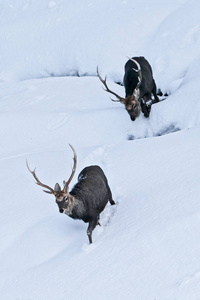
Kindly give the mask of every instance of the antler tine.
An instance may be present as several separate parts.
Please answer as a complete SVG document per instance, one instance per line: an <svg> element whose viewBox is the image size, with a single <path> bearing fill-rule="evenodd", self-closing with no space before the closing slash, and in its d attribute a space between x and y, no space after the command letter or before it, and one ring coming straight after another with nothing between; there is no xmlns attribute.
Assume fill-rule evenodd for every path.
<svg viewBox="0 0 200 300"><path fill-rule="evenodd" d="M122 104L122 101L114 99L113 100L110 96L110 99L114 102L121 102ZM123 103L124 103L124 102L123 101Z"/></svg>
<svg viewBox="0 0 200 300"><path fill-rule="evenodd" d="M49 186L42 183L40 181L36 175L35 170L37 169L34 169L34 171L31 171L28 164L27 160L26 159L26 164L29 171L33 176L36 181L36 185L37 183L38 185L43 187L49 190L50 191L42 190L45 192L50 194L54 194L55 196L55 191L50 187Z"/></svg>
<svg viewBox="0 0 200 300"><path fill-rule="evenodd" d="M67 182L64 181L64 191L66 191L75 173L77 165L77 156L76 152L74 148L70 143L69 145L71 148L74 154L74 159L73 157L74 162L73 169L72 167L72 172Z"/></svg>
<svg viewBox="0 0 200 300"><path fill-rule="evenodd" d="M142 81L142 77L141 68L138 72L139 76L138 77L138 82L136 88L137 90L140 86Z"/></svg>
<svg viewBox="0 0 200 300"><path fill-rule="evenodd" d="M139 72L141 69L140 65L137 61L132 58L126 57L137 65L138 70L137 70L133 68L136 72Z"/></svg>
<svg viewBox="0 0 200 300"><path fill-rule="evenodd" d="M116 100L110 99L115 102L119 102L124 103L125 99L119 96L119 95L112 91L108 88L106 80L107 79L106 76L104 80L103 80L99 73L98 69L98 65L97 68L97 74L100 80L103 84L105 86L104 90L107 92L111 93L112 94L117 98L120 100Z"/></svg>
<svg viewBox="0 0 200 300"><path fill-rule="evenodd" d="M138 70L137 71L134 67L133 70L139 73L137 74L139 75L138 78L138 82L136 88L137 90L141 84L142 78L142 74L140 65L137 61L132 58L126 57L137 65Z"/></svg>

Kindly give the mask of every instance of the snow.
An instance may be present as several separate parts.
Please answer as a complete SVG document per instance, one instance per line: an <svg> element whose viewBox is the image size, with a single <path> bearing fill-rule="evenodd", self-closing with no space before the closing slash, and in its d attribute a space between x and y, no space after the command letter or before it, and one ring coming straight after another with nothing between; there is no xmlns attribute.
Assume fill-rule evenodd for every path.
<svg viewBox="0 0 200 300"><path fill-rule="evenodd" d="M0 249L0 298L4 300L20 299L43 300L85 299L182 300L200 300L200 204L199 200L200 182L199 168L200 162L200 104L199 100L200 62L200 41L199 0L133 1L126 0L108 1L89 0L80 2L56 0L52 1L1 0L0 5L0 115L0 137L2 141L0 151L0 184L1 188ZM93 233L93 244L89 246L86 231L88 225L81 221L73 220L59 212L53 196L46 194L35 183L26 166L26 158L32 170L36 166L36 173L41 181L53 187L56 182L60 184L69 177L73 163L73 155L68 143L72 144L76 150L78 158L77 170L71 184L75 184L79 173L84 167L96 164L103 168L111 188L116 206L107 205L101 216L101 226L96 227ZM131 121L122 104L110 101L109 96L102 88L102 84L96 76L97 65L102 76L108 74L108 87L124 97L124 87L117 85L114 81L122 81L127 56L145 56L151 64L158 88L169 95L166 99L152 106L150 117L146 120L142 114L135 122Z"/></svg>

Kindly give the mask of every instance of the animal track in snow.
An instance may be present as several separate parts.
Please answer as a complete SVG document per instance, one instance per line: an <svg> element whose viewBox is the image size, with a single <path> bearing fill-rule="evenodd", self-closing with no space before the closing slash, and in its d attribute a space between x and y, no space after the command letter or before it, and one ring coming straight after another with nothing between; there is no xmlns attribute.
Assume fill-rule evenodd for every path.
<svg viewBox="0 0 200 300"><path fill-rule="evenodd" d="M70 117L70 116L64 113L60 113L59 116L53 117L52 118L48 125L47 124L47 129L51 131L55 130L61 127L69 121Z"/></svg>
<svg viewBox="0 0 200 300"><path fill-rule="evenodd" d="M172 123L173 124L171 124L168 126L162 129L158 132L154 135L156 136L160 136L175 132L179 131L180 130L181 130L177 125Z"/></svg>
<svg viewBox="0 0 200 300"><path fill-rule="evenodd" d="M180 46L180 48L184 48L189 44L194 44L194 42L196 42L199 38L200 25L199 24L189 30L188 31L185 35L183 41Z"/></svg>
<svg viewBox="0 0 200 300"><path fill-rule="evenodd" d="M175 124L174 123L170 124L170 125L163 128L157 132L154 132L153 135L154 137L161 136L172 133L176 132L181 130L181 128L180 128ZM132 140L144 138L153 137L147 133L145 136L137 137L134 136L134 134L128 134L127 139L131 141Z"/></svg>
<svg viewBox="0 0 200 300"><path fill-rule="evenodd" d="M196 272L190 276L187 276L185 277L181 280L180 281L178 284L180 286L184 286L190 284L195 281L196 283L196 281L199 282L200 280L200 272Z"/></svg>

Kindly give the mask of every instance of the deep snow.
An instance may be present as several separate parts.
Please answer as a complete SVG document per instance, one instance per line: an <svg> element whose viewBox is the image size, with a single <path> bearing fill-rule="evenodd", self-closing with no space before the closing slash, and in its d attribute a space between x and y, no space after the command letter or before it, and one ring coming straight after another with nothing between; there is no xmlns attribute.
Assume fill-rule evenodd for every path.
<svg viewBox="0 0 200 300"><path fill-rule="evenodd" d="M2 141L0 151L0 184L1 188L0 249L0 298L4 300L77 299L192 300L200 300L200 204L199 200L200 180L199 170L200 160L200 111L199 92L200 38L199 1L170 0L160 1L92 1L55 1L1 0L0 5L0 58L0 137ZM112 207L108 204L101 216L101 226L94 229L93 244L89 246L86 232L87 224L73 220L59 213L53 196L43 193L41 188L36 185L26 166L26 158L31 168L36 167L36 172L41 181L53 187L56 182L60 183L70 175L73 156L68 142L75 147L78 157L77 170L71 186L76 183L78 173L87 165L98 164L103 168L108 179L116 205ZM127 56L144 55L151 63L158 88L170 95L163 101L152 106L150 118L146 119L141 115L135 122L131 121L122 104L112 102L96 76L97 64L102 75L108 74L108 85L115 91L123 96L124 88L113 81L122 81L124 64Z"/></svg>

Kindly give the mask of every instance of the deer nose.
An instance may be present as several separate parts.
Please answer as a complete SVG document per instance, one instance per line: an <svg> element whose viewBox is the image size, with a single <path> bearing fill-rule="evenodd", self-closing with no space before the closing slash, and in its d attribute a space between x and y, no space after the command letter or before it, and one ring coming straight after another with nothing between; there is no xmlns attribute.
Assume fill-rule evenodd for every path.
<svg viewBox="0 0 200 300"><path fill-rule="evenodd" d="M59 211L61 212L59 213L63 213L64 211L65 210L61 208Z"/></svg>
<svg viewBox="0 0 200 300"><path fill-rule="evenodd" d="M135 117L132 116L130 117L132 121L135 121Z"/></svg>

